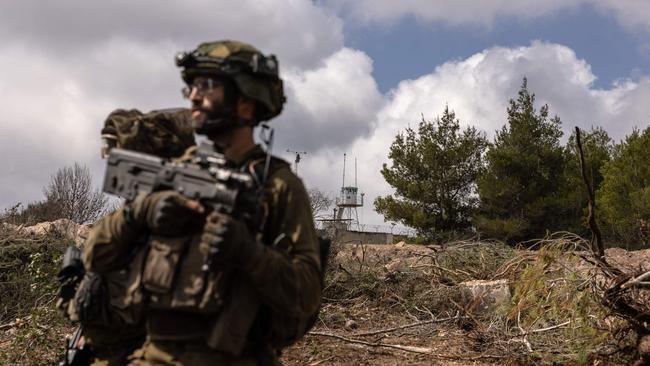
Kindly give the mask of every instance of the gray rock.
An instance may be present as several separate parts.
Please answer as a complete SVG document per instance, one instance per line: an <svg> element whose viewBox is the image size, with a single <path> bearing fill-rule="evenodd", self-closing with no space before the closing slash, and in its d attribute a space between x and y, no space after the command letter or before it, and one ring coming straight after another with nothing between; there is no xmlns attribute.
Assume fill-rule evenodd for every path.
<svg viewBox="0 0 650 366"><path fill-rule="evenodd" d="M463 304L470 312L479 313L483 313L495 311L498 306L511 301L511 295L507 280L497 280L493 281L477 280L473 280L460 283L459 285L461 292Z"/></svg>

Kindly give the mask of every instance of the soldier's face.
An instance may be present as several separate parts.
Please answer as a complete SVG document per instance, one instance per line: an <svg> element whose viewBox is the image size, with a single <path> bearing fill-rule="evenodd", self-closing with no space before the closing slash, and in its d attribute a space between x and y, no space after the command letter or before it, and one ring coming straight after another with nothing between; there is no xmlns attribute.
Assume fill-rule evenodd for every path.
<svg viewBox="0 0 650 366"><path fill-rule="evenodd" d="M220 81L216 79L205 77L196 77L190 87L190 93L188 97L192 104L191 109L191 115L194 120L199 123L205 122L211 115L219 114L217 113L224 109L225 95L225 91L224 84Z"/></svg>

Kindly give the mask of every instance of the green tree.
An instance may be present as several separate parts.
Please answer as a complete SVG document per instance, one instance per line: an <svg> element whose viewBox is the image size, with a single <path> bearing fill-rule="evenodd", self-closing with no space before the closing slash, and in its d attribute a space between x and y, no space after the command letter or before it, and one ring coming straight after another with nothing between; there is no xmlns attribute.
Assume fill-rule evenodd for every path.
<svg viewBox="0 0 650 366"><path fill-rule="evenodd" d="M395 194L377 198L374 202L375 209L389 221L395 221L416 229L419 234L429 239L440 239L451 232L467 230L471 225L471 216L476 206L475 180L483 166L482 157L488 143L484 135L471 126L461 132L459 122L455 117L455 113L446 107L442 116L437 118L433 123L422 119L417 130L409 128L397 135L390 148L389 157L392 161L392 167L384 164L381 172L386 181L395 189Z"/></svg>
<svg viewBox="0 0 650 366"><path fill-rule="evenodd" d="M563 205L567 214L562 229L586 236L590 233L586 222L588 197L581 171L575 133L575 130L569 138L565 147L566 161L564 181L565 185L562 194ZM582 131L581 135L587 175L595 190L599 189L604 179L601 170L604 165L610 160L614 146L613 141L605 130L599 127L592 127L589 132Z"/></svg>
<svg viewBox="0 0 650 366"><path fill-rule="evenodd" d="M560 117L549 118L548 106L544 105L537 111L534 106L535 96L528 91L526 78L524 78L516 100L511 99L507 112L507 124L496 134L494 143L486 154L487 168L477 181L480 200L480 214L476 216L475 225L484 235L514 242L544 236L546 229L555 230L564 215L559 192L561 188L565 162L564 152L559 140L562 135Z"/></svg>
<svg viewBox="0 0 650 366"><path fill-rule="evenodd" d="M604 165L602 171L604 179L598 194L600 210L610 232L625 243L637 246L641 244L645 246L650 244L650 126L642 132L636 129L614 148L612 159Z"/></svg>

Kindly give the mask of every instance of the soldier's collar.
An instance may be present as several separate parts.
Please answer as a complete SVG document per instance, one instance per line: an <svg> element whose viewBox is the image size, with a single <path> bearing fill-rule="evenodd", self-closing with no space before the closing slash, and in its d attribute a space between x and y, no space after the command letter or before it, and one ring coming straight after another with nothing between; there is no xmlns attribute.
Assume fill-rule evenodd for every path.
<svg viewBox="0 0 650 366"><path fill-rule="evenodd" d="M235 166L240 167L246 162L250 160L261 156L265 156L267 154L266 153L263 149L260 144L255 144L252 148L245 153L238 159L236 159L230 160L230 163Z"/></svg>

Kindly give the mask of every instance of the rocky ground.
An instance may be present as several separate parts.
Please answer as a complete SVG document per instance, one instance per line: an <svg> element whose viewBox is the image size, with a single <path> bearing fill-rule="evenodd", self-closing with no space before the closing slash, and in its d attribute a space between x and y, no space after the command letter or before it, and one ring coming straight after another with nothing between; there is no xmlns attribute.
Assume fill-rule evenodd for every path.
<svg viewBox="0 0 650 366"><path fill-rule="evenodd" d="M512 319L508 322L507 302L522 301L516 281L521 280L522 271L515 271L508 275L503 272L507 266L527 257L532 261L543 260L544 254L520 250L511 253L501 260L490 263L485 251L478 251L485 257L476 262L468 255L445 262L442 248L399 244L386 245L345 246L341 248L334 263L339 266L329 278L330 290L337 282L354 286L365 286L363 282L351 280L353 276L364 276L364 268L376 273L375 279L379 297L374 297L372 292L357 292L351 297L326 291L326 297L320 321L305 339L285 352L283 359L289 365L510 365L558 364L618 365L630 363L635 351L622 345L619 353L611 345L614 335L608 331L621 325L592 303L581 309L567 311L567 317L548 316L550 322L529 323L525 331L517 332ZM618 247L606 250L608 262L637 273L650 270L650 250L629 252ZM591 343L577 342L570 347L554 349L553 345L573 336L577 339L593 336L600 341ZM577 322L575 329L565 320L583 310L585 316L595 318L590 327L587 322ZM584 262L574 261L576 270L586 275L592 267ZM429 301L423 301L403 290L416 287ZM623 337L615 342L634 342ZM603 324L608 322L612 328L605 330ZM531 332L526 338L518 335L525 332ZM439 275L449 269L448 277ZM485 270L484 276L474 274ZM493 268L481 268L481 263L486 266ZM549 291L547 296L555 296ZM507 283L505 292L503 283Z"/></svg>
<svg viewBox="0 0 650 366"><path fill-rule="evenodd" d="M453 311L448 314L435 314L426 308L407 303L412 299L401 297L392 286L412 286L423 285L428 261L426 257L432 253L432 249L422 246L402 245L356 245L342 246L333 263L337 265L330 277L330 288L350 282L353 287L371 286L365 291L360 291L350 298L345 298L348 293L342 291L343 287L336 292L325 292L338 298L326 298L320 320L305 339L285 352L283 359L289 365L405 365L496 365L502 356L491 357L488 350L478 350L466 332L456 326L457 316ZM362 276L365 269L376 270L377 278L367 277L368 283L355 283L353 271ZM379 281L389 285L382 289L373 288ZM435 297L435 292L423 295ZM402 282L399 278L407 278Z"/></svg>

